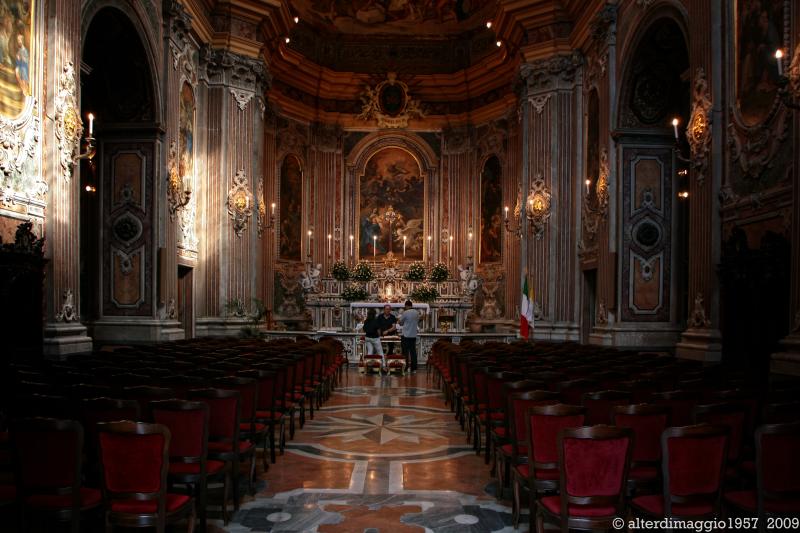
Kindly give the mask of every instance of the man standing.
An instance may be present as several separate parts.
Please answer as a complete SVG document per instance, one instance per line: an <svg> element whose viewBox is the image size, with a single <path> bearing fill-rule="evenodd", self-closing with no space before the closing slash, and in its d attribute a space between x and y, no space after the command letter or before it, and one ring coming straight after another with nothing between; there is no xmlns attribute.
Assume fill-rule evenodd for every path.
<svg viewBox="0 0 800 533"><path fill-rule="evenodd" d="M397 318L392 314L390 305L386 304L383 309L383 313L377 317L378 328L381 332L381 336L387 336L396 334L397 330L396 326ZM390 355L393 353L394 343L387 343L387 348L386 353Z"/></svg>
<svg viewBox="0 0 800 533"><path fill-rule="evenodd" d="M418 333L418 327L420 315L418 311L414 309L411 300L406 300L404 310L399 319L398 323L402 328L401 346L403 354L409 363L410 372L416 372L417 368L417 357L416 344Z"/></svg>

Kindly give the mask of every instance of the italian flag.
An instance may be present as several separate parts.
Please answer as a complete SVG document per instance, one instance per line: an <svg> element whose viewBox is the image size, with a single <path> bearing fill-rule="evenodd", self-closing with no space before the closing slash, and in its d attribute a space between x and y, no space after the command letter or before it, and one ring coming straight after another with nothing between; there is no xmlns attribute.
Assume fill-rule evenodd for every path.
<svg viewBox="0 0 800 533"><path fill-rule="evenodd" d="M527 272L526 274L522 290L522 294L520 310L520 333L521 337L528 340L530 331L532 331L534 326L533 303L534 294L533 293L533 288L529 286Z"/></svg>

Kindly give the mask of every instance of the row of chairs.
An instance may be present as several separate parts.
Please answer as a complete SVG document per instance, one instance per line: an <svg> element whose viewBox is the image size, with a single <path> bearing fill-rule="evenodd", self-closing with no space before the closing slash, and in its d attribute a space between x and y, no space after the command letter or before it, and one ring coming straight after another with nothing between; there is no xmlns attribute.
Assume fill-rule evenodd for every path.
<svg viewBox="0 0 800 533"><path fill-rule="evenodd" d="M531 487L531 517L533 521L536 495L553 496L559 484L557 437L559 425L551 426L541 418L538 432L531 429L528 409L564 411L568 427L612 424L632 430L635 436L630 470L625 472L624 485L629 496L658 491L665 476L661 463L667 456L662 453L661 436L671 427L703 422L725 428L727 448L723 480L738 479L740 469L751 478L757 477L756 461L745 460L745 453L755 449L753 434L756 423L797 420L796 390L770 391L777 402L760 411L762 397L750 391L723 388L735 384L738 377L723 376L716 368L697 378L710 385L725 385L712 390L640 390L625 387L646 371L653 378L664 377L668 388L676 367L683 375L699 373L697 367L655 354L634 354L602 349L595 354L591 348L562 345L470 346L439 343L433 350L430 369L433 379L441 385L447 399L480 453L482 436L487 462L493 459L493 473L497 473L500 492L513 480L515 522L519 519L521 493ZM602 367L583 375L600 357L606 362ZM613 380L609 369L619 369L617 380ZM593 390L594 387L619 388L628 390ZM538 436L544 439L536 446L530 441ZM535 459L530 461L530 450L534 450ZM639 404L643 400L654 403Z"/></svg>
<svg viewBox="0 0 800 533"><path fill-rule="evenodd" d="M4 405L5 420L11 419L9 432L1 433L11 445L16 486L4 485L0 491L2 503L19 505L19 509L70 521L77 532L81 509L90 510L103 502L108 521L125 526L162 524L194 516L193 501L182 499L166 489L174 484L188 488L185 495L196 497L201 529L205 530L208 482L223 484L222 515L227 524L228 478L231 482L234 510L239 508L241 483L246 479L248 488L252 493L255 468L256 446L263 446L263 469L267 469L267 446L271 453L271 462L275 462L275 431L276 427L281 451L285 441L285 417L289 417L293 425L295 408L307 401L311 409L326 398L340 378L344 360L341 344L331 340L263 343L256 345L231 340L224 342L169 343L142 350L125 350L92 357L120 369L135 358L165 365L192 360L196 371L212 371L204 377L186 372L181 376L149 377L155 385L121 381L116 384L73 382L73 377L64 375L76 369L89 369L84 358L57 365L14 366L13 399L24 401ZM64 477L46 478L49 470L37 467L36 454L29 456L19 436L22 429L36 435L26 440L40 442L39 449L51 442L55 445L47 457L59 457L57 464L79 466L67 484ZM108 476L138 483L140 471L134 466L145 460L166 469L165 484L143 484L117 498ZM49 487L67 499L47 500L48 508L30 492ZM49 385L54 391L71 393L60 397L27 391L29 384ZM155 514L150 507L118 504L117 499L157 502ZM111 460L105 442L128 450L115 456L124 464ZM167 458L164 466L155 460L156 440L163 445ZM103 487L102 498L94 497L101 492L90 487ZM223 364L228 365L223 375L217 374ZM33 414L60 418L30 418ZM160 479L152 469L150 480ZM71 504L56 509L55 504Z"/></svg>

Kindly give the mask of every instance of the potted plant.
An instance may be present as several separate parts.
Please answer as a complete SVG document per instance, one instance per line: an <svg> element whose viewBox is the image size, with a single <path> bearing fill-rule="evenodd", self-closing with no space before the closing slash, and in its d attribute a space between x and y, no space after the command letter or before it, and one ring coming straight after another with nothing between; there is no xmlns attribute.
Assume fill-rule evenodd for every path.
<svg viewBox="0 0 800 533"><path fill-rule="evenodd" d="M349 280L351 275L350 269L348 267L345 262L340 260L335 262L332 266L331 271L331 276L336 280L341 282Z"/></svg>
<svg viewBox="0 0 800 533"><path fill-rule="evenodd" d="M364 300L367 298L368 294L364 287L357 283L350 283L342 290L341 297L346 301L355 301Z"/></svg>
<svg viewBox="0 0 800 533"><path fill-rule="evenodd" d="M411 264L408 270L405 275L405 279L409 281L423 281L426 273L424 264L418 261Z"/></svg>
<svg viewBox="0 0 800 533"><path fill-rule="evenodd" d="M436 283L441 282L447 281L449 279L450 275L447 265L441 262L437 262L431 269L429 276L429 281Z"/></svg>
<svg viewBox="0 0 800 533"><path fill-rule="evenodd" d="M436 287L428 283L425 283L418 286L412 291L410 296L412 300L420 302L429 303L435 301L440 295Z"/></svg>
<svg viewBox="0 0 800 533"><path fill-rule="evenodd" d="M351 278L356 281L365 282L371 281L375 279L375 274L371 266L366 262L359 262L353 270L351 274Z"/></svg>

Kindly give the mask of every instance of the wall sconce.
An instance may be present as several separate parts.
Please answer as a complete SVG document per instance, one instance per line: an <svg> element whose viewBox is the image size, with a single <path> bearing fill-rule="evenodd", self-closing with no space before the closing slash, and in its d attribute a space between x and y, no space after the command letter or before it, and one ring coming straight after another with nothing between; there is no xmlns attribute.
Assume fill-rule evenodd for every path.
<svg viewBox="0 0 800 533"><path fill-rule="evenodd" d="M685 200L689 198L689 191L684 190L679 192L678 193L678 197L683 200Z"/></svg>
<svg viewBox="0 0 800 533"><path fill-rule="evenodd" d="M266 229L270 229L274 230L276 226L275 223L276 218L275 215L276 204L277 203L273 202L270 205L270 212L269 221L265 226Z"/></svg>
<svg viewBox="0 0 800 533"><path fill-rule="evenodd" d="M178 150L176 141L172 141L170 145L169 158L168 185L167 198L171 219L174 220L177 212L185 207L190 202L192 193L188 186L183 181L178 169Z"/></svg>
<svg viewBox="0 0 800 533"><path fill-rule="evenodd" d="M691 159L688 155L684 155L684 150L680 143L680 139L679 130L680 119L678 117L674 117L671 121L671 124L673 128L675 141L673 149L676 159L684 163L691 163Z"/></svg>
<svg viewBox="0 0 800 533"><path fill-rule="evenodd" d="M521 224L520 220L521 210L521 191L518 187L517 201L513 213L514 224L513 226L509 218L509 206L504 206L504 224L506 232L520 238L521 236Z"/></svg>
<svg viewBox="0 0 800 533"><path fill-rule="evenodd" d="M551 195L549 190L546 185L543 175L539 172L533 182L527 199L525 209L530 229L534 234L537 239L543 238L544 228L551 215Z"/></svg>
<svg viewBox="0 0 800 533"><path fill-rule="evenodd" d="M783 65L784 57L783 49L777 49L774 54L777 64L779 79L778 83L779 87L778 93L783 104L790 109L800 109L800 61L798 61L797 52L794 59L790 65L788 75L788 77L784 71Z"/></svg>
<svg viewBox="0 0 800 533"><path fill-rule="evenodd" d="M93 113L89 113L88 116L89 122L89 126L87 134L83 141L85 144L85 151L75 156L75 162L84 159L92 160L96 154L96 141L93 135L93 129L94 117Z"/></svg>

